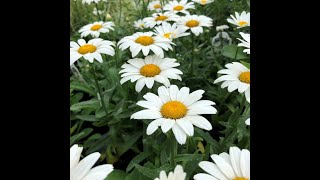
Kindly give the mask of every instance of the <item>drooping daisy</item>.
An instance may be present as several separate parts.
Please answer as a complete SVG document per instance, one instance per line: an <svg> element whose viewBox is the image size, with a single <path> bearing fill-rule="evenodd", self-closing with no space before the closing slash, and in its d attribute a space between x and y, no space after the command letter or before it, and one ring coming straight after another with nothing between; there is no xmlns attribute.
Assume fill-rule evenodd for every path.
<svg viewBox="0 0 320 180"><path fill-rule="evenodd" d="M97 3L101 0L82 0L82 4L88 3L86 4L90 5L92 3Z"/></svg>
<svg viewBox="0 0 320 180"><path fill-rule="evenodd" d="M247 13L244 11L243 11L240 16L238 12L235 12L235 16L231 15L230 15L232 19L228 18L227 20L228 22L237 26L239 26L236 28L241 28L245 27L250 26L250 13L251 12Z"/></svg>
<svg viewBox="0 0 320 180"><path fill-rule="evenodd" d="M152 14L152 17L148 17L144 18L144 20L147 26L151 28L155 27L154 26L162 24L164 22L173 21L177 21L179 17L179 16L173 13L169 12L165 12L163 13L156 13Z"/></svg>
<svg viewBox="0 0 320 180"><path fill-rule="evenodd" d="M248 118L245 122L246 125L250 125L250 118Z"/></svg>
<svg viewBox="0 0 320 180"><path fill-rule="evenodd" d="M89 24L83 27L79 30L79 33L81 33L81 37L85 37L89 35L90 33L93 37L97 37L96 38L100 36L100 33L107 33L111 30L113 30L115 29L111 26L115 26L113 22L108 22L98 21L100 22L95 22L91 24Z"/></svg>
<svg viewBox="0 0 320 180"><path fill-rule="evenodd" d="M249 49L245 49L242 51L248 54L250 54L250 34L240 32L240 34L244 40L243 40L239 38L236 38L242 42L237 45L240 46L248 48Z"/></svg>
<svg viewBox="0 0 320 180"><path fill-rule="evenodd" d="M174 170L174 172L170 172L167 176L165 171L161 171L160 174L159 178L155 178L154 180L185 180L186 176L186 174L183 170L183 167L181 165L177 165Z"/></svg>
<svg viewBox="0 0 320 180"><path fill-rule="evenodd" d="M195 15L186 15L188 16L181 17L179 23L178 21L178 25L180 25L186 29L190 29L194 35L195 34L197 36L204 31L202 27L208 27L212 26L212 19L206 16L200 15L201 16Z"/></svg>
<svg viewBox="0 0 320 180"><path fill-rule="evenodd" d="M136 33L135 33L131 36L127 36L121 39L118 43L118 45L121 50L125 50L129 47L132 54L132 57L134 57L141 51L142 51L144 56L146 56L149 54L150 50L153 51L156 55L161 57L162 59L164 56L163 48L166 52L168 49L172 50L172 48L171 44L175 45L168 39L161 37L153 36L156 35L152 32L138 32Z"/></svg>
<svg viewBox="0 0 320 180"><path fill-rule="evenodd" d="M223 32L219 32L212 38L212 42L213 46L217 47L222 45L220 44L223 43L225 45L230 44L232 43L232 39L230 37L227 32L221 31Z"/></svg>
<svg viewBox="0 0 320 180"><path fill-rule="evenodd" d="M143 19L138 19L140 20L134 21L134 27L137 29L145 29L146 28L145 23Z"/></svg>
<svg viewBox="0 0 320 180"><path fill-rule="evenodd" d="M174 39L184 36L187 36L191 34L186 32L187 29L180 27L182 26L177 26L177 24L175 23L172 25L168 23L165 22L160 26L155 27L155 32L157 35L171 40Z"/></svg>
<svg viewBox="0 0 320 180"><path fill-rule="evenodd" d="M213 0L192 0L193 2L203 5L209 4L215 1Z"/></svg>
<svg viewBox="0 0 320 180"><path fill-rule="evenodd" d="M70 43L70 66L77 60L82 57L87 60L91 63L93 63L94 59L95 59L101 63L103 62L101 54L106 54L112 56L114 56L115 52L112 46L116 46L113 42L99 38L95 38L97 39L92 39L87 42L83 39L78 39L77 43L72 41Z"/></svg>
<svg viewBox="0 0 320 180"><path fill-rule="evenodd" d="M101 153L97 152L93 153L87 156L79 162L81 154L83 147L79 147L78 145L73 145L70 149L70 180L104 180L113 170L113 166L110 164L106 164L97 166L93 168L92 168L99 158Z"/></svg>
<svg viewBox="0 0 320 180"><path fill-rule="evenodd" d="M237 89L239 93L245 93L246 100L250 103L250 69L249 69L240 63L238 62L233 62L225 65L228 69L219 70L218 73L220 74L224 74L215 80L214 83L218 83L224 81L221 86L221 88L229 87L228 88L228 92L232 92Z"/></svg>
<svg viewBox="0 0 320 180"><path fill-rule="evenodd" d="M230 27L226 25L222 25L220 26L216 26L216 31L223 31L229 28Z"/></svg>
<svg viewBox="0 0 320 180"><path fill-rule="evenodd" d="M162 8L160 1L153 1L149 3L148 8L149 10L153 11L154 10L158 12L160 12Z"/></svg>
<svg viewBox="0 0 320 180"><path fill-rule="evenodd" d="M200 168L204 170L207 173L200 173L196 174L193 178L196 180L250 180L250 151L246 149L241 150L237 147L230 147L229 152L229 154L224 152L218 155L216 154L211 155L212 160L216 163L214 163L207 161L201 161L199 164Z"/></svg>
<svg viewBox="0 0 320 180"><path fill-rule="evenodd" d="M146 59L137 58L128 60L129 65L126 63L121 66L123 69L119 73L123 73L121 76L122 78L120 82L122 84L129 80L133 82L137 81L135 88L137 92L141 91L145 85L150 89L153 87L154 81L161 83L168 87L170 83L169 79L173 79L182 80L180 76L182 73L179 69L173 68L178 66L181 64L176 63L176 59L166 58L163 59L155 55L151 55L144 58Z"/></svg>
<svg viewBox="0 0 320 180"><path fill-rule="evenodd" d="M189 93L190 89L187 87L183 87L179 90L176 85L172 85L168 88L162 86L158 88L158 96L152 93L146 93L143 97L146 101L142 100L136 104L147 109L142 110L135 113L131 116L131 119L155 119L148 125L146 133L149 135L153 134L160 126L163 133L167 133L171 128L176 139L179 144L185 144L187 136L193 136L194 132L194 128L193 125L206 130L211 130L212 126L208 120L199 114L214 114L218 111L211 105L215 105L215 103L211 101L207 100L200 100L204 92L203 90L199 90Z"/></svg>
<svg viewBox="0 0 320 180"><path fill-rule="evenodd" d="M188 2L188 0L182 0L179 2L176 0L172 0L174 1L171 1L167 4L165 5L163 9L166 11L167 11L175 13L180 13L178 12L185 14L191 14L186 10L191 9L195 9L194 3L192 2Z"/></svg>

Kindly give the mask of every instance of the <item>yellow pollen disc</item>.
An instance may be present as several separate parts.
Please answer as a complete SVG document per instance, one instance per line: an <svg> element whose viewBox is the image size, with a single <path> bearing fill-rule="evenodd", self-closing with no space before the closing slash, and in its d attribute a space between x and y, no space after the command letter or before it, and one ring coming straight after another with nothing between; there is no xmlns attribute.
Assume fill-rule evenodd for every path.
<svg viewBox="0 0 320 180"><path fill-rule="evenodd" d="M181 11L184 7L180 5L177 6L176 7L175 5L174 10L179 11Z"/></svg>
<svg viewBox="0 0 320 180"><path fill-rule="evenodd" d="M161 5L160 4L156 4L155 3L154 8L157 9L161 8Z"/></svg>
<svg viewBox="0 0 320 180"><path fill-rule="evenodd" d="M171 34L174 34L172 33L167 33L163 35L165 36L164 37L169 39Z"/></svg>
<svg viewBox="0 0 320 180"><path fill-rule="evenodd" d="M91 28L92 31L97 31L103 27L99 24L95 24L97 25L93 25Z"/></svg>
<svg viewBox="0 0 320 180"><path fill-rule="evenodd" d="M143 27L144 27L144 24L141 24L138 26Z"/></svg>
<svg viewBox="0 0 320 180"><path fill-rule="evenodd" d="M236 177L232 180L250 180L248 178L240 177Z"/></svg>
<svg viewBox="0 0 320 180"><path fill-rule="evenodd" d="M160 74L161 70L160 70L159 66L152 64L148 64L144 66L140 69L140 74L146 77L153 77L159 74Z"/></svg>
<svg viewBox="0 0 320 180"><path fill-rule="evenodd" d="M154 39L152 37L148 36L142 36L138 37L135 41L135 42L140 44L146 46L150 45L154 43Z"/></svg>
<svg viewBox="0 0 320 180"><path fill-rule="evenodd" d="M191 27L189 28L195 27L199 25L199 21L195 20L189 20L186 24L186 26Z"/></svg>
<svg viewBox="0 0 320 180"><path fill-rule="evenodd" d="M160 111L163 117L173 119L179 119L184 117L187 113L187 107L182 103L178 101L169 101L162 106Z"/></svg>
<svg viewBox="0 0 320 180"><path fill-rule="evenodd" d="M82 54L92 53L96 51L97 47L96 49L96 46L90 44L86 44L82 46L78 49L78 51L81 55Z"/></svg>
<svg viewBox="0 0 320 180"><path fill-rule="evenodd" d="M240 21L239 23L238 21L239 26L242 26L240 27L247 25L248 23L244 21Z"/></svg>
<svg viewBox="0 0 320 180"><path fill-rule="evenodd" d="M250 84L250 72L242 72L239 76L239 80L242 82L249 84Z"/></svg>
<svg viewBox="0 0 320 180"><path fill-rule="evenodd" d="M163 21L169 18L167 16L163 16L161 15L155 18L157 19L154 20L159 21Z"/></svg>
<svg viewBox="0 0 320 180"><path fill-rule="evenodd" d="M201 0L201 2L200 0L201 4L204 4L202 5L206 4L207 0Z"/></svg>

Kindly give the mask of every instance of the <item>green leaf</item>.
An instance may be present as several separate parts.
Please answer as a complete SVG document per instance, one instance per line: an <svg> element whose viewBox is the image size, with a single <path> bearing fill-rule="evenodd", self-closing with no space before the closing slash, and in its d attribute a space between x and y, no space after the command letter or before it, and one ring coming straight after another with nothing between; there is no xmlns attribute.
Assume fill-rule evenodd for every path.
<svg viewBox="0 0 320 180"><path fill-rule="evenodd" d="M201 161L204 155L200 154L179 154L173 158L176 160L174 161L178 162L183 161L181 162L192 161Z"/></svg>
<svg viewBox="0 0 320 180"><path fill-rule="evenodd" d="M233 44L231 45L225 46L222 50L222 55L223 55L232 59L238 59L236 60L244 59L248 59L248 56L243 52L243 48L241 47L236 47L238 46Z"/></svg>
<svg viewBox="0 0 320 180"><path fill-rule="evenodd" d="M98 119L93 115L76 115L77 118L84 121L89 121L93 122L94 121L98 121Z"/></svg>
<svg viewBox="0 0 320 180"><path fill-rule="evenodd" d="M138 164L151 155L151 152L143 152L139 154L132 159L126 169L126 172L128 172L132 169L133 169L135 164Z"/></svg>
<svg viewBox="0 0 320 180"><path fill-rule="evenodd" d="M124 180L126 178L127 174L128 173L123 172L125 171L117 170L113 170L107 177L105 180Z"/></svg>
<svg viewBox="0 0 320 180"><path fill-rule="evenodd" d="M128 140L118 146L118 155L120 156L130 149L142 135L142 132L137 131L139 132L135 132L135 134L130 135L130 138L126 139Z"/></svg>
<svg viewBox="0 0 320 180"><path fill-rule="evenodd" d="M78 141L85 137L89 135L93 130L92 128L87 128L85 129L84 129L79 133L71 137L70 138L70 144L74 144L74 142Z"/></svg>
<svg viewBox="0 0 320 180"><path fill-rule="evenodd" d="M82 109L88 108L92 108L95 109L99 107L100 105L99 101L96 99L90 99L92 100L85 101L75 104L73 104L70 108L71 111L76 111Z"/></svg>
<svg viewBox="0 0 320 180"><path fill-rule="evenodd" d="M94 89L93 89L86 85L82 83L76 82L72 82L70 85L70 89L72 89L80 91L85 92L94 96L95 96L96 93L95 93Z"/></svg>
<svg viewBox="0 0 320 180"><path fill-rule="evenodd" d="M242 65L243 65L249 69L250 69L250 63L248 63L244 61L240 61Z"/></svg>
<svg viewBox="0 0 320 180"><path fill-rule="evenodd" d="M144 175L152 179L154 179L158 177L159 176L159 172L156 170L141 166L142 165L136 164L135 165L135 169L136 167L138 171Z"/></svg>
<svg viewBox="0 0 320 180"><path fill-rule="evenodd" d="M220 146L218 142L212 138L208 132L204 132L200 129L199 128L195 128L195 131L204 139L205 139L206 142L216 146L218 147Z"/></svg>

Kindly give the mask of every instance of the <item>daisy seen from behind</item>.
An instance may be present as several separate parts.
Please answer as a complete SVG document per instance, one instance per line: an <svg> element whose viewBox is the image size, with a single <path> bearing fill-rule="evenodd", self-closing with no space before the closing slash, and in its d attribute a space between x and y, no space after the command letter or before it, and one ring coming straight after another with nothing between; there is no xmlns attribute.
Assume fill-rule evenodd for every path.
<svg viewBox="0 0 320 180"><path fill-rule="evenodd" d="M250 12L248 13L244 11L240 14L237 12L235 12L235 16L231 15L230 16L232 17L227 19L228 22L237 26L239 26L236 28L241 28L245 27L250 26Z"/></svg>
<svg viewBox="0 0 320 180"><path fill-rule="evenodd" d="M168 51L169 49L172 50L172 48L171 44L175 45L170 40L162 37L155 36L155 33L151 32L137 32L130 36L127 36L121 39L118 43L119 48L122 50L129 48L132 54L132 57L135 57L141 50L144 56L147 56L150 52L150 51L155 52L153 53L160 57L163 58L164 54L163 50Z"/></svg>
<svg viewBox="0 0 320 180"><path fill-rule="evenodd" d="M249 49L245 49L242 51L248 54L250 54L250 34L245 33L241 32L240 33L240 34L243 39L237 38L237 39L242 42L237 45L240 46L248 48Z"/></svg>
<svg viewBox="0 0 320 180"><path fill-rule="evenodd" d="M137 29L145 29L146 27L145 23L143 19L138 19L140 20L134 21L134 27Z"/></svg>
<svg viewBox="0 0 320 180"><path fill-rule="evenodd" d="M180 13L178 12L185 14L191 14L186 10L191 9L195 9L194 3L192 2L188 2L188 0L180 0L182 1L172 0L174 1L169 1L168 4L165 5L163 9L166 11L172 12L175 13Z"/></svg>
<svg viewBox="0 0 320 180"><path fill-rule="evenodd" d="M79 33L81 33L81 37L85 37L89 35L91 35L96 38L100 36L100 33L107 33L111 30L113 30L115 29L111 26L115 26L113 22L108 22L98 21L100 22L95 22L91 24L89 24L83 27L79 30Z"/></svg>
<svg viewBox="0 0 320 180"><path fill-rule="evenodd" d="M239 93L244 93L247 101L250 103L250 69L249 69L240 63L238 62L233 62L225 65L227 69L220 70L219 69L218 74L224 74L218 78L213 82L215 83L224 82L221 84L221 88L229 87L228 88L228 92L232 92L237 89Z"/></svg>
<svg viewBox="0 0 320 180"><path fill-rule="evenodd" d="M177 24L175 23L171 25L172 24L166 23L165 22L160 26L155 27L155 32L157 35L158 36L166 38L172 40L181 37L190 35L190 33L187 33L185 28L180 27L182 26L177 26Z"/></svg>
<svg viewBox="0 0 320 180"><path fill-rule="evenodd" d="M160 126L163 133L167 133L171 129L176 139L179 144L185 144L187 136L194 136L194 125L202 129L209 130L213 129L211 123L205 118L199 115L202 114L216 114L217 110L211 105L215 105L215 103L211 101L207 100L200 100L204 92L203 90L197 90L191 93L189 87L182 87L180 90L176 85L172 85L169 87L162 86L158 88L158 96L152 93L148 93L143 96L144 100L137 102L137 106L138 105L147 109L145 109L137 112L132 115L130 119L154 119L148 126L146 131L147 135L152 135Z"/></svg>
<svg viewBox="0 0 320 180"><path fill-rule="evenodd" d="M178 25L180 25L185 29L187 30L190 29L192 33L198 36L202 33L203 33L203 27L211 27L212 25L212 19L206 16L200 15L201 16L195 15L186 15L188 16L181 17L180 22L179 20Z"/></svg>
<svg viewBox="0 0 320 180"><path fill-rule="evenodd" d="M136 91L139 92L142 90L145 85L150 89L153 87L155 81L163 84L168 87L170 83L169 79L173 79L182 80L180 75L184 74L180 70L175 68L179 66L180 64L176 62L176 59L166 58L161 58L155 55L151 55L144 58L145 59L137 58L128 60L128 63L126 63L121 66L123 68L120 72L122 78L119 82L122 84L130 80L133 82L137 81L135 88Z"/></svg>
<svg viewBox="0 0 320 180"><path fill-rule="evenodd" d="M193 2L203 5L209 4L215 1L213 0L192 0Z"/></svg>
<svg viewBox="0 0 320 180"><path fill-rule="evenodd" d="M211 155L212 160L216 163L214 163L207 161L201 161L199 164L200 168L204 170L207 173L200 173L196 174L193 178L196 180L250 180L250 151L246 149L241 150L237 147L230 147L229 152L229 154L224 152L218 155L216 154Z"/></svg>
<svg viewBox="0 0 320 180"><path fill-rule="evenodd" d="M162 170L160 173L159 178L155 178L154 180L185 180L187 174L183 171L183 167L181 165L177 165L174 170L173 172L169 172L168 177L166 173L166 172Z"/></svg>
<svg viewBox="0 0 320 180"><path fill-rule="evenodd" d="M70 148L70 180L104 180L113 170L113 166L110 164L106 164L97 166L93 168L92 168L94 165L98 160L101 154L98 152L93 153L87 156L80 161L79 162L80 158L83 148L84 147L80 147L76 144Z"/></svg>
<svg viewBox="0 0 320 180"><path fill-rule="evenodd" d="M153 1L149 3L147 8L149 9L147 10L153 11L154 10L158 12L159 12L163 9L162 8L160 1Z"/></svg>
<svg viewBox="0 0 320 180"><path fill-rule="evenodd" d="M157 25L160 25L165 22L172 21L177 21L179 17L175 14L170 12L166 12L162 13L156 13L152 14L152 17L148 17L144 18L144 20L147 26L151 28L152 28Z"/></svg>
<svg viewBox="0 0 320 180"><path fill-rule="evenodd" d="M79 39L77 42L71 41L70 44L70 66L76 61L82 57L87 60L91 63L93 63L94 59L95 59L102 64L103 60L101 54L105 54L107 55L114 56L115 52L115 51L112 46L115 46L113 42L99 38L95 38L97 39L92 39L87 42L83 39Z"/></svg>

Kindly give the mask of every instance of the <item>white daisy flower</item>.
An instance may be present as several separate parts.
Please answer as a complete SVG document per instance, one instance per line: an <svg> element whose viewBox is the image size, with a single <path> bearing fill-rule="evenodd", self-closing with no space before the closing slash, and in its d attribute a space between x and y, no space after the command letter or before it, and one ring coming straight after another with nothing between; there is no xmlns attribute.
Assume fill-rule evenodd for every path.
<svg viewBox="0 0 320 180"><path fill-rule="evenodd" d="M132 54L132 57L134 57L141 51L142 51L144 56L146 56L149 54L150 50L154 52L156 55L161 57L162 59L164 56L163 48L166 52L168 49L172 50L172 48L171 44L175 45L170 40L162 37L154 36L155 34L152 32L137 32L130 36L127 36L121 39L118 43L119 49L124 50L130 47L130 50Z"/></svg>
<svg viewBox="0 0 320 180"><path fill-rule="evenodd" d="M179 2L176 0L172 0L174 1L169 1L168 4L165 5L163 9L166 11L173 12L173 13L177 13L179 12L185 14L191 14L186 10L191 9L195 9L194 3L192 2L188 2L188 0L182 0Z"/></svg>
<svg viewBox="0 0 320 180"><path fill-rule="evenodd" d="M186 29L190 29L194 35L195 34L197 36L201 34L199 33L203 33L203 28L201 27L208 27L212 26L212 19L206 16L200 15L201 16L195 15L186 15L188 16L181 17L179 23L178 21L178 25L180 25Z"/></svg>
<svg viewBox="0 0 320 180"><path fill-rule="evenodd" d="M238 62L233 62L225 65L228 69L219 70L218 73L220 74L224 74L215 80L214 83L218 83L224 81L221 86L221 88L229 87L228 88L228 92L232 92L237 89L239 93L245 93L246 100L250 103L250 69L249 69L240 63Z"/></svg>
<svg viewBox="0 0 320 180"><path fill-rule="evenodd" d="M146 59L137 58L128 60L129 65L126 63L121 66L123 69L118 74L124 73L121 75L122 78L120 82L122 84L129 80L133 82L137 81L135 88L137 92L141 91L145 85L150 89L153 87L154 81L161 83L168 87L170 83L169 79L173 79L182 80L180 75L184 74L178 69L174 68L179 66L181 64L176 63L176 59L166 58L163 59L155 55L151 55L144 58Z"/></svg>
<svg viewBox="0 0 320 180"><path fill-rule="evenodd" d="M137 29L145 29L146 28L145 23L143 19L138 19L140 20L134 21L134 27Z"/></svg>
<svg viewBox="0 0 320 180"><path fill-rule="evenodd" d="M221 42L222 43L226 44L224 45L228 44L232 44L232 40L228 34L227 32L221 31L223 32L218 32L212 39L212 44L216 47L221 46Z"/></svg>
<svg viewBox="0 0 320 180"><path fill-rule="evenodd" d="M222 25L220 26L216 26L216 31L223 31L229 28L230 27L226 25Z"/></svg>
<svg viewBox="0 0 320 180"><path fill-rule="evenodd" d="M250 180L250 151L246 149L241 150L237 147L230 147L229 152L229 154L224 152L218 155L216 154L211 155L212 160L216 163L214 163L207 161L200 161L199 166L207 173L199 173L194 176L194 180Z"/></svg>
<svg viewBox="0 0 320 180"><path fill-rule="evenodd" d="M146 24L147 27L153 28L154 26L162 24L164 22L173 21L177 21L179 18L179 16L173 13L169 12L165 12L163 13L156 13L152 14L152 17L148 17L144 18L144 20Z"/></svg>
<svg viewBox="0 0 320 180"><path fill-rule="evenodd" d="M183 36L187 36L191 34L186 32L187 29L180 27L182 26L177 26L177 24L175 23L172 25L168 23L165 22L160 26L155 27L155 33L159 36L172 40Z"/></svg>
<svg viewBox="0 0 320 180"><path fill-rule="evenodd" d="M101 16L104 12L100 10L99 9L98 11L96 7L94 7L93 12L94 15L97 16L98 16L98 12Z"/></svg>
<svg viewBox="0 0 320 180"><path fill-rule="evenodd" d="M81 37L85 37L89 35L90 33L93 37L97 37L96 38L100 36L100 33L107 33L111 30L113 30L115 29L111 26L115 26L113 22L108 22L98 21L100 22L95 22L91 24L89 24L83 27L79 30L79 33L81 33Z"/></svg>
<svg viewBox="0 0 320 180"><path fill-rule="evenodd" d="M93 63L94 59L101 63L103 62L101 54L106 54L112 56L114 56L115 52L112 46L115 46L113 42L99 38L95 38L97 39L92 39L87 42L83 39L78 39L77 43L72 41L70 43L70 66L77 60L82 57L87 60L91 63Z"/></svg>
<svg viewBox="0 0 320 180"><path fill-rule="evenodd" d="M159 178L155 178L154 180L185 180L187 174L183 171L183 167L181 165L177 165L174 170L174 172L170 172L167 176L165 171L161 171L160 174Z"/></svg>
<svg viewBox="0 0 320 180"><path fill-rule="evenodd" d="M227 20L228 22L237 26L239 26L236 28L240 28L250 26L250 12L248 13L247 14L244 10L241 14L240 16L238 12L235 12L235 16L231 15L230 15L232 19L228 18Z"/></svg>
<svg viewBox="0 0 320 180"><path fill-rule="evenodd" d="M205 118L199 115L202 114L216 114L217 110L211 105L215 105L215 103L211 101L207 100L200 100L204 92L203 90L199 90L189 93L190 89L187 87L183 87L179 90L176 85L172 85L168 88L162 86L158 88L158 96L152 93L146 93L143 97L146 101L142 100L136 104L147 109L142 110L133 114L130 119L154 119L148 126L146 131L147 135L152 135L160 126L163 133L167 133L171 128L176 139L179 144L185 144L187 136L194 136L194 125L202 129L209 130L213 129L211 123Z"/></svg>
<svg viewBox="0 0 320 180"><path fill-rule="evenodd" d="M160 1L153 1L151 2L150 2L147 8L151 11L156 10L154 11L160 12L162 8Z"/></svg>
<svg viewBox="0 0 320 180"><path fill-rule="evenodd" d="M248 118L245 122L246 125L250 125L250 118Z"/></svg>
<svg viewBox="0 0 320 180"><path fill-rule="evenodd" d="M82 4L88 3L86 4L90 5L92 3L97 3L101 0L82 0Z"/></svg>
<svg viewBox="0 0 320 180"><path fill-rule="evenodd" d="M203 5L209 4L215 1L213 0L192 0L193 2Z"/></svg>
<svg viewBox="0 0 320 180"><path fill-rule="evenodd" d="M113 170L113 165L109 164L100 165L93 168L92 168L99 158L101 153L97 152L93 153L87 156L79 162L81 154L83 147L79 147L78 145L73 145L70 149L70 180L104 180Z"/></svg>
<svg viewBox="0 0 320 180"><path fill-rule="evenodd" d="M237 45L240 46L248 48L249 49L245 49L242 51L248 54L250 54L250 34L240 32L240 34L244 40L238 38L236 38L242 42Z"/></svg>

